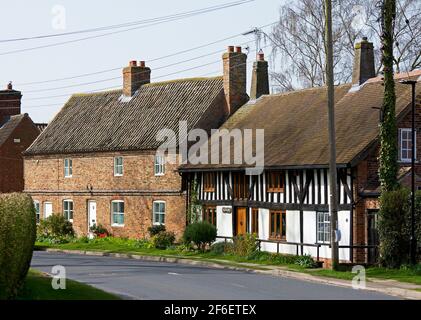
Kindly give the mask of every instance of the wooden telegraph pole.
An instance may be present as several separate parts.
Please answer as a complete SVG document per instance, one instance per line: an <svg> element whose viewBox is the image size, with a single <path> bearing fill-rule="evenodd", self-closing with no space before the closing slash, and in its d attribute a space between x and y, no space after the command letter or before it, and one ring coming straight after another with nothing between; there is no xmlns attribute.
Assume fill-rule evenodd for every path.
<svg viewBox="0 0 421 320"><path fill-rule="evenodd" d="M334 105L334 84L333 61L332 25L332 7L331 0L325 0L325 8L326 24L325 28L326 58L326 76L328 92L328 108L329 130L329 148L330 152L329 165L329 182L330 202L329 207L331 223L331 249L332 269L337 270L339 265L338 236L338 213L337 190L337 179L336 156L336 141L335 128Z"/></svg>

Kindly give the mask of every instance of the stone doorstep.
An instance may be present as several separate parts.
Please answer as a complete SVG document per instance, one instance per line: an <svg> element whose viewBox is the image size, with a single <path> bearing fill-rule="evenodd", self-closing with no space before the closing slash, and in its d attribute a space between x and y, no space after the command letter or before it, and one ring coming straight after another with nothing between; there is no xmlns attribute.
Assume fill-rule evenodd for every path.
<svg viewBox="0 0 421 320"><path fill-rule="evenodd" d="M261 265L248 263L237 262L245 267L225 265L221 263L228 263L223 260L218 260L220 263L216 262L203 261L185 258L141 255L120 253L115 253L96 251L72 250L49 248L41 248L38 250L49 252L55 252L84 255L99 256L106 256L118 258L125 258L149 261L172 263L177 263L189 265L194 265L227 270L242 271L269 275L319 283L329 285L333 285L343 287L352 288L352 281L348 280L338 279L316 276L309 274L289 270L284 267L270 266L266 266L263 269ZM394 296L406 299L421 300L421 293L413 289L420 289L421 286L412 284L399 282L395 280L369 279L366 284L366 288L360 290L367 290ZM252 267L257 267L264 270L252 269Z"/></svg>

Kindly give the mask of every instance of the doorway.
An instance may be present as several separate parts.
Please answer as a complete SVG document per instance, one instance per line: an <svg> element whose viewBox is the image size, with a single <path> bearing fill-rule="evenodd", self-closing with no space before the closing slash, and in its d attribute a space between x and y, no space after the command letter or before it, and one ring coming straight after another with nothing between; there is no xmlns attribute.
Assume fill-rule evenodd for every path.
<svg viewBox="0 0 421 320"><path fill-rule="evenodd" d="M236 230L236 235L242 235L246 234L247 230L247 208L243 207L237 207L236 210L236 221L235 225L236 227L235 232Z"/></svg>
<svg viewBox="0 0 421 320"><path fill-rule="evenodd" d="M46 219L50 217L50 215L51 217L53 212L52 203L50 202L45 202L44 205L44 218Z"/></svg>
<svg viewBox="0 0 421 320"><path fill-rule="evenodd" d="M379 244L378 234L377 227L378 211L377 209L373 210L369 209L368 211L367 209L367 243L369 246L378 246ZM372 247L374 248L368 248L367 257L367 261L370 265L377 262L378 254L378 248L376 247Z"/></svg>
<svg viewBox="0 0 421 320"><path fill-rule="evenodd" d="M92 227L97 224L96 205L96 201L90 200L88 202L88 233L91 234L90 229Z"/></svg>

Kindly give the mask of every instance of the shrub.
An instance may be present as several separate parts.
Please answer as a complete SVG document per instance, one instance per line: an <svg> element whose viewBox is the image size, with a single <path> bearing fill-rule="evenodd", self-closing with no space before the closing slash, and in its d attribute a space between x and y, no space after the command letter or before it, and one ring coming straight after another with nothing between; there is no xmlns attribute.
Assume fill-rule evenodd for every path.
<svg viewBox="0 0 421 320"><path fill-rule="evenodd" d="M310 255L304 255L302 256L298 256L295 262L295 264L305 268L313 268L317 266L316 262L313 259Z"/></svg>
<svg viewBox="0 0 421 320"><path fill-rule="evenodd" d="M216 255L221 255L225 253L227 248L227 246L225 242L217 242L212 245L210 249L210 252Z"/></svg>
<svg viewBox="0 0 421 320"><path fill-rule="evenodd" d="M14 298L23 285L26 276L30 265L36 234L36 230L35 209L31 197L27 195L14 193L10 194L0 195L0 299L9 299Z"/></svg>
<svg viewBox="0 0 421 320"><path fill-rule="evenodd" d="M162 231L152 237L152 243L155 248L161 249L165 249L173 245L175 240L175 234L172 232Z"/></svg>
<svg viewBox="0 0 421 320"><path fill-rule="evenodd" d="M406 263L408 260L409 244L409 234L406 229L408 213L410 210L410 204L409 200L410 193L408 189L404 188L400 188L393 191L383 191L380 200L380 207L378 225L377 225L380 243L380 262L383 266L391 268L398 268L402 263Z"/></svg>
<svg viewBox="0 0 421 320"><path fill-rule="evenodd" d="M62 215L54 214L46 219L41 220L37 228L37 236L38 240L48 238L52 239L56 238L58 239L68 237L74 237L74 231L71 222L67 221Z"/></svg>
<svg viewBox="0 0 421 320"><path fill-rule="evenodd" d="M148 228L148 231L151 237L152 237L163 231L166 231L165 225L161 225L162 224L158 225L154 225Z"/></svg>
<svg viewBox="0 0 421 320"><path fill-rule="evenodd" d="M208 222L205 221L201 222L196 222L191 224L187 226L184 232L183 238L185 243L189 244L193 242L197 247L200 251L205 251L207 245L209 245L215 241L217 233L216 227Z"/></svg>
<svg viewBox="0 0 421 320"><path fill-rule="evenodd" d="M229 250L229 253L242 257L247 257L252 256L256 251L257 253L258 247L257 236L254 234L247 234L243 235L239 235L233 238L233 243Z"/></svg>
<svg viewBox="0 0 421 320"><path fill-rule="evenodd" d="M96 225L95 223L91 228L90 226L90 232L94 233L97 236L103 235L108 236L109 234L108 230L100 224Z"/></svg>

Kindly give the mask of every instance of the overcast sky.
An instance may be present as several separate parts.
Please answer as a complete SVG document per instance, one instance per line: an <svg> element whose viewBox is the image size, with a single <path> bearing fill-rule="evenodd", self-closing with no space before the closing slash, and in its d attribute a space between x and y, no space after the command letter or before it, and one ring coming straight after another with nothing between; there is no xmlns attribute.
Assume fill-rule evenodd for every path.
<svg viewBox="0 0 421 320"><path fill-rule="evenodd" d="M157 0L153 1L123 0L116 1L106 0L29 1L19 0L9 1L1 0L3 12L0 22L0 86L4 88L9 81L13 81L14 89L23 91L22 112L28 112L36 122L47 122L57 113L68 98L70 94L120 86L122 82L120 68L127 64L129 60L150 60L246 32L254 27L268 24L277 21L280 0L257 0L237 6L165 23L120 33L82 41L40 49L16 52L18 50L36 47L113 32L121 29L33 40L6 42L4 40L67 32L119 24L164 16L233 2L237 0ZM254 36L241 36L182 54L148 63L152 70L152 81L158 81L188 77L217 75L222 73L221 53L229 45L237 45L249 41L250 48L254 49ZM105 70L119 67L118 70L65 80L35 84L28 83L71 77ZM183 63L179 62L221 50L221 52ZM205 64L209 65L187 71L182 70ZM153 71L155 69L173 63L177 65ZM248 57L250 62L254 59L254 53ZM119 79L101 81L115 77ZM250 77L250 63L247 73ZM94 81L101 82L82 85ZM268 46L265 52L271 53Z"/></svg>

